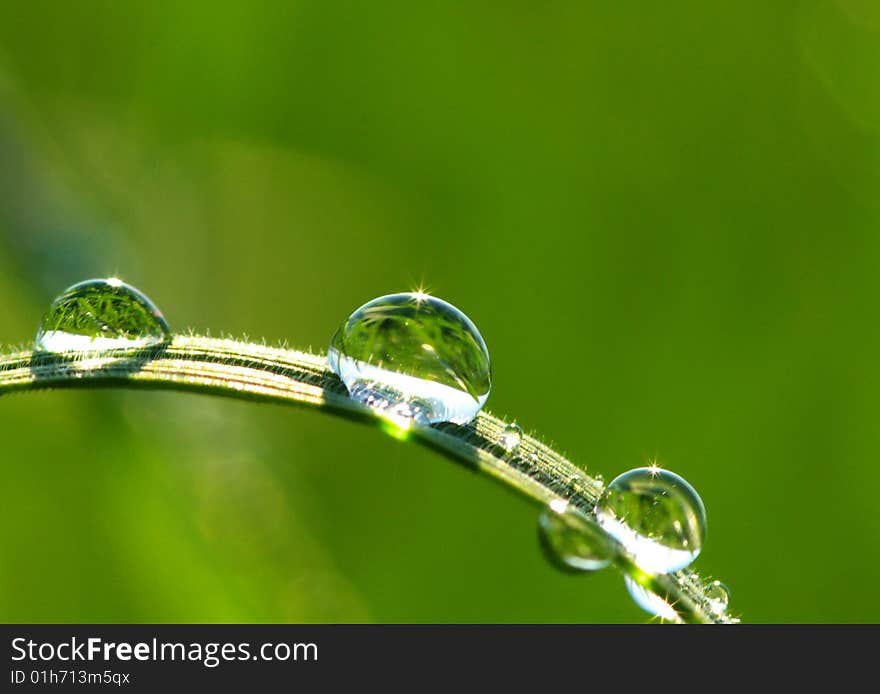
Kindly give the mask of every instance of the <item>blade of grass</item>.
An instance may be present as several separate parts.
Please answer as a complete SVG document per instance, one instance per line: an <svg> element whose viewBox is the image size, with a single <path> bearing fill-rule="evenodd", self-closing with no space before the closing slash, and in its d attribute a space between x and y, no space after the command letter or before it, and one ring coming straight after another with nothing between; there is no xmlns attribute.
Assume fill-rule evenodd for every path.
<svg viewBox="0 0 880 694"><path fill-rule="evenodd" d="M417 441L472 469L487 474L541 506L556 500L567 502L592 523L592 513L602 491L601 483L534 437L525 435L512 455L499 444L506 422L483 411L468 425L443 424L402 430L348 397L346 388L328 367L325 356L235 340L178 334L165 346L135 351L102 350L72 355L51 355L21 351L0 355L0 394L41 389L113 387L170 389L313 407L328 413L379 426L397 437ZM698 576L688 569L667 575L648 575L640 570L622 546L610 538L615 548L615 564L619 570L670 603L679 622L728 623L739 621L727 614L713 613Z"/></svg>

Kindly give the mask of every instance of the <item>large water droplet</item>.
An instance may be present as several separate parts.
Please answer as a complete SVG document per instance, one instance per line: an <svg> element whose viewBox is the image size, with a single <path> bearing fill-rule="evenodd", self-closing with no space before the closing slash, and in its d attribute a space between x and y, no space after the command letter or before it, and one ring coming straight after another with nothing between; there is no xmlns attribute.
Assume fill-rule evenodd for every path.
<svg viewBox="0 0 880 694"><path fill-rule="evenodd" d="M417 291L378 297L358 308L340 327L333 336L328 353L329 364L347 387L352 397L404 426L410 423L426 424L447 421L459 424L467 423L479 412L488 397L491 385L491 375L488 351L479 331L463 313L449 303Z"/></svg>
<svg viewBox="0 0 880 694"><path fill-rule="evenodd" d="M588 572L600 570L608 566L612 561L614 549L610 541L597 527L565 501L553 501L541 513L538 527L540 544L547 559L558 568L569 571Z"/></svg>
<svg viewBox="0 0 880 694"><path fill-rule="evenodd" d="M727 610L730 596L730 592L726 585L720 581L714 580L707 584L704 588L704 593L709 605L710 612L718 616L723 615Z"/></svg>
<svg viewBox="0 0 880 694"><path fill-rule="evenodd" d="M54 353L95 350L143 348L162 344L170 338L170 329L159 309L140 291L116 278L86 280L70 287L54 300L39 327L35 340L35 350Z"/></svg>
<svg viewBox="0 0 880 694"><path fill-rule="evenodd" d="M678 621L678 615L672 606L665 600L653 592L647 589L625 574L624 578L626 587L630 595L638 606L653 616L672 621Z"/></svg>
<svg viewBox="0 0 880 694"><path fill-rule="evenodd" d="M682 478L675 473L652 466L631 470L615 478L605 489L596 510L598 523L631 553L635 561L643 570L653 573L669 573L688 566L700 553L706 533L706 519L704 506L697 492Z"/></svg>
<svg viewBox="0 0 880 694"><path fill-rule="evenodd" d="M511 423L506 426L500 437L500 444L509 454L519 447L524 433L521 427L515 423Z"/></svg>

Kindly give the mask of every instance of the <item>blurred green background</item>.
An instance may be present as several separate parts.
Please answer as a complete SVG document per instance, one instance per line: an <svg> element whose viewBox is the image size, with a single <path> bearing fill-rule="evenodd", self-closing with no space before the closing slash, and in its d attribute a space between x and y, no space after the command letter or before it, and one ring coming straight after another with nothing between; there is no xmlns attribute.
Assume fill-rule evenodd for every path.
<svg viewBox="0 0 880 694"><path fill-rule="evenodd" d="M707 505L710 535L696 569L731 586L733 611L748 621L878 621L880 437L880 337L873 313L880 299L880 10L870 0L710 3L534 2L128 2L0 3L0 345L27 342L52 295L80 279L117 274L149 294L176 328L229 333L323 350L337 324L363 301L423 284L464 310L481 329L493 358L495 385L486 409L514 418L605 478L654 459L688 478ZM537 551L535 510L514 495L428 451L319 413L182 394L82 390L1 398L0 621L632 622L648 619L628 598L617 572L577 578L554 572Z"/></svg>

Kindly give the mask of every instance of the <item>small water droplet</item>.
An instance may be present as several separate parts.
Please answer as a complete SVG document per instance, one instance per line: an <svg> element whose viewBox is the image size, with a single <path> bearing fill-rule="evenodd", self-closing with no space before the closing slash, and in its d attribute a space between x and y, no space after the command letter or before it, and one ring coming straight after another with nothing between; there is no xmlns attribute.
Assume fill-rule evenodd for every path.
<svg viewBox="0 0 880 694"><path fill-rule="evenodd" d="M659 617L666 620L673 621L678 621L678 616L674 608L665 600L653 592L644 587L625 574L624 578L626 587L630 595L638 606L653 616Z"/></svg>
<svg viewBox="0 0 880 694"><path fill-rule="evenodd" d="M523 431L521 427L515 423L511 423L506 426L500 438L500 445L509 453L513 452L520 445L523 435Z"/></svg>
<svg viewBox="0 0 880 694"><path fill-rule="evenodd" d="M540 545L546 558L556 567L567 571L588 572L596 571L607 567L612 561L614 549L606 536L582 514L565 501L555 500L541 512L538 525Z"/></svg>
<svg viewBox="0 0 880 694"><path fill-rule="evenodd" d="M706 519L704 506L697 492L682 478L675 473L653 466L631 470L612 480L603 493L596 510L598 523L631 553L635 561L643 570L653 573L668 573L684 568L700 554L706 533Z"/></svg>
<svg viewBox="0 0 880 694"><path fill-rule="evenodd" d="M396 418L395 411L404 410L417 425L448 421L463 425L475 417L487 399L491 386L491 372L488 350L477 328L463 313L449 303L420 292L383 296L366 303L349 316L333 336L328 352L328 360L331 368L345 384L352 398L389 417Z"/></svg>
<svg viewBox="0 0 880 694"><path fill-rule="evenodd" d="M727 610L730 596L730 592L726 585L720 581L714 580L707 584L704 588L704 593L709 605L709 609L716 615L723 615Z"/></svg>
<svg viewBox="0 0 880 694"><path fill-rule="evenodd" d="M143 348L163 344L170 338L170 329L159 309L139 290L115 278L88 280L71 286L55 299L41 322L35 340L35 351L58 353L95 350Z"/></svg>
<svg viewBox="0 0 880 694"><path fill-rule="evenodd" d="M604 486L605 480L604 476L600 473L599 473L594 476L595 483L596 482L599 486Z"/></svg>

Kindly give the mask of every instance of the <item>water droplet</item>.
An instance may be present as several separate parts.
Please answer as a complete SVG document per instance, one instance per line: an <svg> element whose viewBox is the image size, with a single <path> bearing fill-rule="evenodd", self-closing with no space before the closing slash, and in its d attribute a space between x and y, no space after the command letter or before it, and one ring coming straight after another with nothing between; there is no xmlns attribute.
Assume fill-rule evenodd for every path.
<svg viewBox="0 0 880 694"><path fill-rule="evenodd" d="M511 423L506 426L500 438L500 445L509 453L513 452L520 444L524 433L521 427L515 423Z"/></svg>
<svg viewBox="0 0 880 694"><path fill-rule="evenodd" d="M643 570L653 573L669 573L688 566L700 553L706 533L706 519L704 506L698 494L683 478L672 472L653 466L631 470L612 480L603 493L596 510L598 523L631 553L635 561Z"/></svg>
<svg viewBox="0 0 880 694"><path fill-rule="evenodd" d="M723 615L727 610L729 602L730 592L726 585L720 581L715 580L704 586L704 593L709 605L709 609L716 615Z"/></svg>
<svg viewBox="0 0 880 694"><path fill-rule="evenodd" d="M628 576L624 576L625 584L630 595L638 606L653 616L659 617L666 620L673 621L678 621L678 615L672 606L665 600L653 592L644 587Z"/></svg>
<svg viewBox="0 0 880 694"><path fill-rule="evenodd" d="M449 303L421 292L395 294L377 298L358 308L340 327L333 336L328 352L329 365L348 388L351 397L396 421L424 424L447 421L459 424L466 424L479 412L488 397L491 385L491 374L488 350L477 328L463 313Z"/></svg>
<svg viewBox="0 0 880 694"><path fill-rule="evenodd" d="M606 536L582 514L565 501L555 500L541 512L538 525L540 545L546 557L553 565L566 571L589 572L603 569L612 562L614 547Z"/></svg>
<svg viewBox="0 0 880 694"><path fill-rule="evenodd" d="M600 473L599 473L594 476L594 478L595 482L600 486L604 486L605 480L604 476Z"/></svg>
<svg viewBox="0 0 880 694"><path fill-rule="evenodd" d="M116 278L86 280L70 287L54 300L40 325L35 340L35 350L53 353L94 350L143 348L162 344L170 338L170 329L159 309L140 291Z"/></svg>

